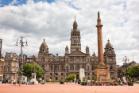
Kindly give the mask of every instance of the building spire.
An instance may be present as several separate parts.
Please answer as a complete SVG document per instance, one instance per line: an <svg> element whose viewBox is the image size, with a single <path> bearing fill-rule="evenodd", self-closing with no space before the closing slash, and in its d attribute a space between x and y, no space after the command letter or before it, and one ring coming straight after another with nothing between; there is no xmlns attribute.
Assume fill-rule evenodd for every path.
<svg viewBox="0 0 139 93"><path fill-rule="evenodd" d="M73 25L73 29L77 29L78 25L76 21L76 17L75 15Z"/></svg>
<svg viewBox="0 0 139 93"><path fill-rule="evenodd" d="M89 54L89 48L90 47L86 46L86 54Z"/></svg>
<svg viewBox="0 0 139 93"><path fill-rule="evenodd" d="M71 31L71 35L70 42L71 40L70 52L76 51L78 51L76 50L81 51L81 46L80 33L79 29L78 28L77 29L78 25L76 21L76 16L73 23L73 27Z"/></svg>
<svg viewBox="0 0 139 93"><path fill-rule="evenodd" d="M65 54L69 54L69 49L67 45L65 48Z"/></svg>

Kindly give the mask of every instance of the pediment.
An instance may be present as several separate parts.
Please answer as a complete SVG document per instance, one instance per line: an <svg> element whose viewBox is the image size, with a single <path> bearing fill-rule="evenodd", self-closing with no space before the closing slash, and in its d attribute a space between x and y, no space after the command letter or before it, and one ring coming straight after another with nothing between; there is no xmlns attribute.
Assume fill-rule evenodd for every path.
<svg viewBox="0 0 139 93"><path fill-rule="evenodd" d="M69 56L86 56L86 54L80 51L73 51L72 54L71 52Z"/></svg>

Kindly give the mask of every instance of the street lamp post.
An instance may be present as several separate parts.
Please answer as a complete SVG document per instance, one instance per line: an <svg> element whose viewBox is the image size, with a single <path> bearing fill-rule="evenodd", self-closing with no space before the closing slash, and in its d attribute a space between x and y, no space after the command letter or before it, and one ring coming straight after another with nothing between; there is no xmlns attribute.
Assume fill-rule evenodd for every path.
<svg viewBox="0 0 139 93"><path fill-rule="evenodd" d="M18 73L19 79L19 86L21 83L22 78L22 74L23 66L22 68L23 60L23 47L28 46L27 41L22 40L25 38L21 36L19 42L17 39L16 46L19 46L20 48L20 53L19 66L19 75Z"/></svg>

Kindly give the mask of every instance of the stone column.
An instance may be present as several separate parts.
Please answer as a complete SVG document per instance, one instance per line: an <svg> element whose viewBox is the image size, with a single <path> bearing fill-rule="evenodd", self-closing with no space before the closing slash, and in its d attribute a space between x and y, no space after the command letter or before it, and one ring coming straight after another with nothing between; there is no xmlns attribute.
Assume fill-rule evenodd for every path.
<svg viewBox="0 0 139 93"><path fill-rule="evenodd" d="M103 45L102 32L102 26L104 25L101 24L101 20L99 12L98 13L97 26L96 24L97 29L98 43L98 60L99 64L104 64L103 50Z"/></svg>

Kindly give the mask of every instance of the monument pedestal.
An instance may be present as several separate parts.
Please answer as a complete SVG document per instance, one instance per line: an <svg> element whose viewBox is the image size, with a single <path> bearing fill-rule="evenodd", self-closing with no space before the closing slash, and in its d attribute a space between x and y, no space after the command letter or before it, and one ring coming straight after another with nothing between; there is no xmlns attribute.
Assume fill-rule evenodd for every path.
<svg viewBox="0 0 139 93"><path fill-rule="evenodd" d="M107 65L103 64L98 64L96 70L96 76L97 82L104 83L102 82L106 83L104 82L110 82L110 80L109 69Z"/></svg>

